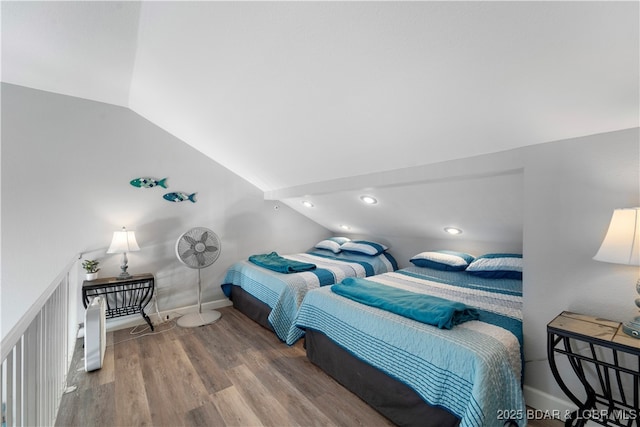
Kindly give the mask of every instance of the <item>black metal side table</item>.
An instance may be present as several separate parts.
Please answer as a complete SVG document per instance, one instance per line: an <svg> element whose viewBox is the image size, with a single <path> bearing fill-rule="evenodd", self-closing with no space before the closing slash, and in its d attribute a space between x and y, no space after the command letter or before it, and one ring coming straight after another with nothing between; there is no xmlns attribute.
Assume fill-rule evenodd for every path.
<svg viewBox="0 0 640 427"><path fill-rule="evenodd" d="M623 332L621 323L585 315L564 311L547 325L547 349L549 364L555 379L562 390L579 408L566 419L565 426L583 426L588 420L606 426L640 426L640 340L630 337ZM584 388L587 397L584 403L570 390L560 375L556 361L556 354L566 356L573 371Z"/></svg>
<svg viewBox="0 0 640 427"><path fill-rule="evenodd" d="M91 281L83 281L82 290L84 307L86 308L92 299L97 296L105 296L107 308L106 313L106 318L113 318L138 313L140 313L153 332L154 328L150 319L143 310L151 300L154 292L154 275L147 273L144 274L134 275L129 279L122 280L115 277L104 278Z"/></svg>

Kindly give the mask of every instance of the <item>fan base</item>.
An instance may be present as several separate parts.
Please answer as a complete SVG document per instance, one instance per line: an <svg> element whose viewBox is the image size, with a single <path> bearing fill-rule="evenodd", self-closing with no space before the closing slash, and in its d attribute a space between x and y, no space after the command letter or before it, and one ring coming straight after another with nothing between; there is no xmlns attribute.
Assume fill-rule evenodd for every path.
<svg viewBox="0 0 640 427"><path fill-rule="evenodd" d="M221 313L217 311L213 310L208 310L198 313L191 313L180 317L177 321L178 326L187 328L203 326L209 324L216 322L221 317Z"/></svg>

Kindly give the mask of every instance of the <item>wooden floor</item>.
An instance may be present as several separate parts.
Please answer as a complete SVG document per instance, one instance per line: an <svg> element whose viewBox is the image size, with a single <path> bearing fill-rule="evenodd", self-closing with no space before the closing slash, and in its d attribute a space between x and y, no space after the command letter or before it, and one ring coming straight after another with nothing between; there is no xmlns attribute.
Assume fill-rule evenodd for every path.
<svg viewBox="0 0 640 427"><path fill-rule="evenodd" d="M218 322L203 327L183 329L171 323L157 325L154 335L130 335L130 329L108 333L103 369L89 373L84 371L82 340L77 343L68 383L78 389L64 395L55 426L313 426L391 426L390 422L307 360L301 341L291 347L280 342L274 334L261 327L231 307L220 309L223 315ZM531 421L529 427L561 426L561 422Z"/></svg>

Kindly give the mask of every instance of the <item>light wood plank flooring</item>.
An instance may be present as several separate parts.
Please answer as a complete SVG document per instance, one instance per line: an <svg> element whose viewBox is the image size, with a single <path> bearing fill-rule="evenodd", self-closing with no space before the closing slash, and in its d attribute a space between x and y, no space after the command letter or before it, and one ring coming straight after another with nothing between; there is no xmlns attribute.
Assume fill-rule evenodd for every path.
<svg viewBox="0 0 640 427"><path fill-rule="evenodd" d="M88 373L84 371L82 340L78 340L68 383L78 389L64 395L55 426L314 426L391 426L390 422L307 360L301 340L291 348L280 342L274 334L261 327L231 307L220 309L223 315L217 323L201 327L184 329L169 323L156 326L156 331L165 331L151 335L130 335L130 329L108 333L106 354L102 369ZM559 422L529 422L532 427L561 426Z"/></svg>

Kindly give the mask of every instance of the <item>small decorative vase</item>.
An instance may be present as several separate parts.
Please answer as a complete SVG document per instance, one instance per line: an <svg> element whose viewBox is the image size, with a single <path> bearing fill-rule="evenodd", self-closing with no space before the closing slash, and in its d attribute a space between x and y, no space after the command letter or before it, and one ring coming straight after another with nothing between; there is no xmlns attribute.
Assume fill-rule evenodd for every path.
<svg viewBox="0 0 640 427"><path fill-rule="evenodd" d="M92 273L86 273L86 280L88 281L92 281L98 278L98 273L96 272Z"/></svg>

